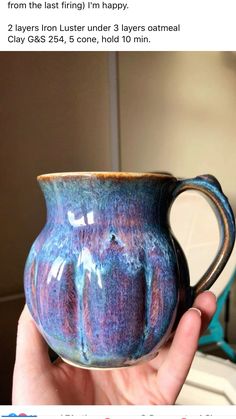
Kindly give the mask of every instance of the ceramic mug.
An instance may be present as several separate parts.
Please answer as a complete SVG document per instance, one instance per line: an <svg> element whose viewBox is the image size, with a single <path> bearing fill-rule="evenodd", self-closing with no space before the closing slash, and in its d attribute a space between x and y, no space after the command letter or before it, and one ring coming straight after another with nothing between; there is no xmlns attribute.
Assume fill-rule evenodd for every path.
<svg viewBox="0 0 236 419"><path fill-rule="evenodd" d="M68 363L87 368L113 368L129 366L154 357L160 348L168 339L183 312L191 306L195 297L201 292L210 288L226 264L234 245L235 233L234 215L217 179L209 175L200 176L193 179L177 180L173 175L160 173L77 172L40 175L38 180L46 201L47 211L47 222L31 248L26 264L24 278L27 305L40 331L52 349ZM172 203L179 194L192 188L202 193L208 198L216 213L221 231L220 247L215 258L205 274L194 287L190 287L188 268L182 249L172 234L169 225L169 213Z"/></svg>

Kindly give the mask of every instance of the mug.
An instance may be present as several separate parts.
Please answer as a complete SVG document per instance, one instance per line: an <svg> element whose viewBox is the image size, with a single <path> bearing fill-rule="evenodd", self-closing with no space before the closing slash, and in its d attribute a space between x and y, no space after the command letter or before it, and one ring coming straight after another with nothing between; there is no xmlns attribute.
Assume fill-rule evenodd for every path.
<svg viewBox="0 0 236 419"><path fill-rule="evenodd" d="M25 266L24 281L27 305L40 331L49 345L63 360L76 366L88 368L114 368L130 366L153 358L167 341L182 315L192 304L195 297L214 283L228 260L235 241L235 226L233 213L219 183L213 176L205 175L190 179L178 179L168 173L81 172L40 175L38 180L46 201L47 213L46 224L32 246ZM221 234L219 250L208 270L194 287L190 286L188 268L184 253L169 227L169 214L172 203L179 194L191 188L206 195L218 218Z"/></svg>

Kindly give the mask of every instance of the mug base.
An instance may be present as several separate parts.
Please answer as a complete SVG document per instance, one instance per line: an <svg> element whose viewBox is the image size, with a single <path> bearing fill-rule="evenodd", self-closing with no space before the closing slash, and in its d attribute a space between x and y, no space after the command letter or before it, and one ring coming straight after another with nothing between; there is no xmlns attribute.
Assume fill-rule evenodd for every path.
<svg viewBox="0 0 236 419"><path fill-rule="evenodd" d="M62 360L66 363L74 367L86 369L93 370L111 370L122 369L126 369L126 368L134 366L135 365L130 365L115 367L99 367L87 366L80 364L73 363L72 361L68 360L65 358L61 357Z"/></svg>

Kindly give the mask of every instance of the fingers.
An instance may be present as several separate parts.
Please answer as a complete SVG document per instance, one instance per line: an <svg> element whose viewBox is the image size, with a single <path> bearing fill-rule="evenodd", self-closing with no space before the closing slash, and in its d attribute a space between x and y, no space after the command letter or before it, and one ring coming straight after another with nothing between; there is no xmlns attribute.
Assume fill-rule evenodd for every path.
<svg viewBox="0 0 236 419"><path fill-rule="evenodd" d="M206 291L202 293L195 299L193 306L194 307L199 308L202 314L202 321L201 334L206 330L215 312L216 308L216 299L215 295L211 292L210 291Z"/></svg>
<svg viewBox="0 0 236 419"><path fill-rule="evenodd" d="M201 328L200 335L204 332L208 326L215 312L216 308L216 298L213 293L209 291L205 291L198 296L194 302L193 307L198 308L201 312ZM154 369L159 369L165 360L168 355L169 350L172 344L172 337L167 343L161 350L157 357L151 361L150 360L150 364Z"/></svg>
<svg viewBox="0 0 236 419"><path fill-rule="evenodd" d="M199 309L195 308L191 308L185 313L181 319L177 329L171 346L165 360L159 370L157 376L157 382L159 394L163 400L163 404L173 404L175 401L183 385L188 373L196 351L201 328L201 313Z"/></svg>
<svg viewBox="0 0 236 419"><path fill-rule="evenodd" d="M28 310L27 306L25 306L21 314L18 324L17 338L16 355L15 368L21 368L35 370L41 370L47 368L51 365L50 360L48 353L48 348L46 343L41 335L38 330Z"/></svg>

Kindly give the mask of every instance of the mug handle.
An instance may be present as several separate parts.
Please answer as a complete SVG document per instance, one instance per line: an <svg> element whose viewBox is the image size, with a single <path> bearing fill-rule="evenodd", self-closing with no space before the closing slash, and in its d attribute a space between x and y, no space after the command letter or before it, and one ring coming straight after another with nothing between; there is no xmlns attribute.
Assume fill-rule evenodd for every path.
<svg viewBox="0 0 236 419"><path fill-rule="evenodd" d="M210 204L214 211L218 221L220 232L220 245L216 255L213 261L205 273L193 288L194 298L202 292L209 289L214 283L220 274L227 262L229 258L233 248L235 240L235 221L233 212L227 198L223 193L219 182L213 175L203 175L192 179L186 179L178 180L173 192L173 200L180 194L187 190L196 190L204 194L204 196L208 198Z"/></svg>

